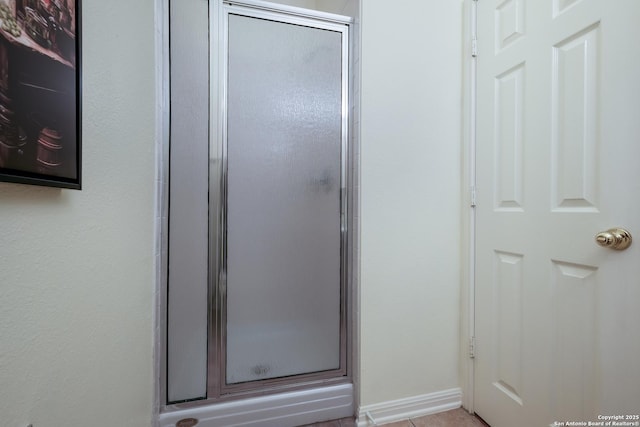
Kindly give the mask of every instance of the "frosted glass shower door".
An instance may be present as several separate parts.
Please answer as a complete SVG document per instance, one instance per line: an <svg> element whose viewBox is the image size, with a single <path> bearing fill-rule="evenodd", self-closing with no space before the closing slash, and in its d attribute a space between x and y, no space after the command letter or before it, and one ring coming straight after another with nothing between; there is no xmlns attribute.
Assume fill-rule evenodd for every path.
<svg viewBox="0 0 640 427"><path fill-rule="evenodd" d="M342 234L345 130L343 114L346 100L343 54L344 33L266 18L228 13L226 156L226 189L224 271L226 279L225 360L227 385L332 370L341 369L343 245Z"/></svg>

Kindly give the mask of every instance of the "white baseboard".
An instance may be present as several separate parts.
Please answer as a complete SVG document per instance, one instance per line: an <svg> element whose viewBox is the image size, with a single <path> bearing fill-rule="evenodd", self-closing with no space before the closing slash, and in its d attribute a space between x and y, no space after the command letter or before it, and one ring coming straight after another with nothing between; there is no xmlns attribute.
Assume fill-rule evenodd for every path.
<svg viewBox="0 0 640 427"><path fill-rule="evenodd" d="M328 420L349 417L354 415L353 392L353 384L345 384L337 386L321 387L315 389L284 393L215 404L163 413L159 417L159 427L175 427L178 421L190 418L197 420L196 427L225 427L232 426L255 427L293 427Z"/></svg>
<svg viewBox="0 0 640 427"><path fill-rule="evenodd" d="M359 409L357 427L367 427L379 425L442 412L459 408L462 404L462 392L460 388L457 388L398 400L363 406Z"/></svg>

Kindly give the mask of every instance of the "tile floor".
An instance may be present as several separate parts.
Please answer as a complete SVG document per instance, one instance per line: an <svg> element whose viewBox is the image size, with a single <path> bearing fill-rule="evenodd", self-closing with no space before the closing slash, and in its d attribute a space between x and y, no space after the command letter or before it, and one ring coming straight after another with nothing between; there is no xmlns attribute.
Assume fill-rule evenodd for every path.
<svg viewBox="0 0 640 427"><path fill-rule="evenodd" d="M489 426L480 419L470 414L465 410L459 407L459 409L412 419L408 420L380 425L386 427L487 427ZM354 418L345 418L343 419L330 421L308 425L302 427L355 427L356 425Z"/></svg>

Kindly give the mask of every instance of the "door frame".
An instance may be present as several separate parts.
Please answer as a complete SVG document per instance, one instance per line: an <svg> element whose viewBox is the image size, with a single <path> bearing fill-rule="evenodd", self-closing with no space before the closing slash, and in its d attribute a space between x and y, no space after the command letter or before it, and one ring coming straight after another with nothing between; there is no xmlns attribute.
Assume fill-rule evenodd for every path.
<svg viewBox="0 0 640 427"><path fill-rule="evenodd" d="M167 385L166 359L167 345L166 333L167 327L167 285L168 270L167 247L169 199L168 193L169 185L169 170L168 166L169 154L170 124L170 83L169 0L155 0L154 4L155 36L155 92L156 96L155 105L155 183L155 204L154 209L156 216L154 226L154 252L156 256L154 264L154 303L152 308L153 342L153 372L152 423L153 427L159 425L159 416L162 408L166 405Z"/></svg>
<svg viewBox="0 0 640 427"><path fill-rule="evenodd" d="M461 282L460 333L460 360L461 386L463 393L462 403L464 408L471 413L475 413L474 404L474 390L475 364L474 360L475 344L475 285L476 225L475 197L476 189L476 120L477 98L477 52L475 46L477 35L477 0L464 0L463 9L463 85L462 150L463 172L461 194L463 208L461 212L462 236L463 237L461 258L462 272Z"/></svg>

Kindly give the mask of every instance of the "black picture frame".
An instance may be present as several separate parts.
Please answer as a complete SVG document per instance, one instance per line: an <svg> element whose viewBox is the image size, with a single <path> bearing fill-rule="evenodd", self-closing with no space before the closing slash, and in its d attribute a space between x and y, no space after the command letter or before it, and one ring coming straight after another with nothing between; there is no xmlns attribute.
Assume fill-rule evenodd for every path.
<svg viewBox="0 0 640 427"><path fill-rule="evenodd" d="M0 181L80 190L82 186L82 114L81 110L82 86L81 0L0 0Z"/></svg>

